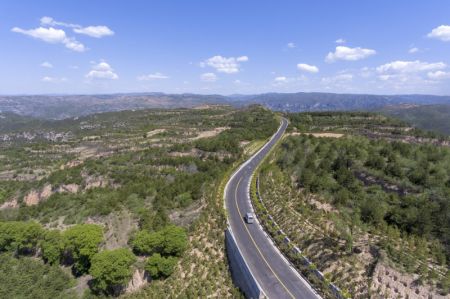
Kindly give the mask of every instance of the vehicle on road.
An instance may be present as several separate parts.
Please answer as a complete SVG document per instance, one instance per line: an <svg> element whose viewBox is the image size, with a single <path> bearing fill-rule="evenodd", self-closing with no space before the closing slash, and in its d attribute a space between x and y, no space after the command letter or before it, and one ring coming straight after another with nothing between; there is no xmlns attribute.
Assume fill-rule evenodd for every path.
<svg viewBox="0 0 450 299"><path fill-rule="evenodd" d="M246 224L247 222L249 224L254 223L254 217L253 213L247 212L244 218L245 218Z"/></svg>

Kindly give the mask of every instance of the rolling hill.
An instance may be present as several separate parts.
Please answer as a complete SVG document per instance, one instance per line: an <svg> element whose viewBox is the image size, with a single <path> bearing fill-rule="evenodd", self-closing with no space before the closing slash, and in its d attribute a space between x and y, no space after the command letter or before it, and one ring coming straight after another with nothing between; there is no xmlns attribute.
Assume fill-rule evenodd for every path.
<svg viewBox="0 0 450 299"><path fill-rule="evenodd" d="M272 93L249 95L232 95L228 96L216 95L183 94L145 93L132 93L97 95L37 95L15 96L0 96L0 112L10 112L20 115L51 119L61 119L82 116L97 113L127 110L136 110L154 108L190 108L210 104L227 104L235 106L245 106L251 104L260 104L276 111L296 112L313 111L354 111L358 110L369 111L379 110L386 106L415 105L450 104L450 96L416 95L378 95L356 94L343 94L307 92L300 92L296 93Z"/></svg>
<svg viewBox="0 0 450 299"><path fill-rule="evenodd" d="M438 105L410 106L388 106L380 110L384 113L401 119L419 128L432 131L438 132L446 135L450 135L450 104L440 104Z"/></svg>

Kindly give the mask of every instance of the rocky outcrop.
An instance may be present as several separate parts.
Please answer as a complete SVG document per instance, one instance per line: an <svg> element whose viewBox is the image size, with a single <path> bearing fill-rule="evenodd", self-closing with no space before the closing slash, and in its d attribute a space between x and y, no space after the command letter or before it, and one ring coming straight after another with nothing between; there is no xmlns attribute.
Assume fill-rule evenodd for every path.
<svg viewBox="0 0 450 299"><path fill-rule="evenodd" d="M84 189L86 190L94 188L104 188L110 185L110 184L109 180L108 180L103 177L97 177L87 176L83 179L85 179L85 187Z"/></svg>
<svg viewBox="0 0 450 299"><path fill-rule="evenodd" d="M67 185L63 185L59 186L56 192L61 193L65 192L72 193L77 193L79 190L79 185L75 184L65 184Z"/></svg>
<svg viewBox="0 0 450 299"><path fill-rule="evenodd" d="M31 206L36 205L43 201L44 201L49 198L52 194L56 192L59 193L67 192L72 193L77 193L79 190L79 185L75 184L71 184L63 185L59 186L55 191L50 184L46 184L42 189L38 190L32 190L30 191L24 196L23 201L26 206Z"/></svg>
<svg viewBox="0 0 450 299"><path fill-rule="evenodd" d="M149 278L147 273L143 270L136 269L134 273L133 274L132 278L129 282L125 290L126 293L131 293L136 291L143 287L149 283Z"/></svg>
<svg viewBox="0 0 450 299"><path fill-rule="evenodd" d="M31 206L39 204L41 201L45 200L51 196L53 192L52 191L52 186L48 184L43 187L40 191L36 190L32 190L28 193L24 197L23 201L26 206Z"/></svg>
<svg viewBox="0 0 450 299"><path fill-rule="evenodd" d="M0 210L8 209L12 208L16 208L18 207L18 203L17 198L14 198L14 199L7 201L0 205Z"/></svg>
<svg viewBox="0 0 450 299"><path fill-rule="evenodd" d="M26 194L23 200L23 201L27 207L28 206L37 205L40 201L40 195L37 190L33 190Z"/></svg>
<svg viewBox="0 0 450 299"><path fill-rule="evenodd" d="M52 186L50 184L46 184L48 185L45 185L41 191L40 195L42 199L46 199L50 197L53 193L52 190Z"/></svg>

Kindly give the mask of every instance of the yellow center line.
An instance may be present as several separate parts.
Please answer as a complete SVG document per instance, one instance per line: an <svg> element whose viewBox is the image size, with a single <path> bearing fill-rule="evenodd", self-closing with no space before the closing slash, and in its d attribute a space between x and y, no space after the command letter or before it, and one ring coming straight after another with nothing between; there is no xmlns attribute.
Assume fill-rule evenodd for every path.
<svg viewBox="0 0 450 299"><path fill-rule="evenodd" d="M237 184L235 191L235 203L241 220L249 236L257 250L260 255L268 267L274 275L281 285L282 285L292 298L296 298L295 297L289 290L284 283L283 283L275 272L269 264L256 243L251 234L245 222L244 221L241 213L238 206L237 195L237 191L240 184L243 178L244 177L241 177Z"/></svg>

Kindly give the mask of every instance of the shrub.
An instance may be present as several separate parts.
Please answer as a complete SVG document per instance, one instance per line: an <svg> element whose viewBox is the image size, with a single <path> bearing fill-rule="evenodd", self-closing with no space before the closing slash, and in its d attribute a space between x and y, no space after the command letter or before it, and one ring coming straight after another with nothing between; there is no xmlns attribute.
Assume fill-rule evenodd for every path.
<svg viewBox="0 0 450 299"><path fill-rule="evenodd" d="M177 262L177 258L172 256L166 257L162 257L159 253L155 253L147 259L147 263L145 269L153 279L165 278L171 275Z"/></svg>
<svg viewBox="0 0 450 299"><path fill-rule="evenodd" d="M59 264L62 254L64 250L64 240L61 234L58 230L51 230L45 232L43 239L40 245L42 252L42 256L44 260L50 264Z"/></svg>
<svg viewBox="0 0 450 299"><path fill-rule="evenodd" d="M90 267L92 257L98 252L98 248L103 239L103 231L100 226L92 224L79 224L81 225L76 225L66 230L63 234L65 245L65 252L74 261L74 269L76 274L82 274L87 273Z"/></svg>
<svg viewBox="0 0 450 299"><path fill-rule="evenodd" d="M136 261L136 258L128 249L122 248L121 249L107 250L101 252L94 255L91 262L91 267L89 273L94 277L93 286L94 290L109 294L117 295L121 291L123 286L128 282L132 275L131 265Z"/></svg>
<svg viewBox="0 0 450 299"><path fill-rule="evenodd" d="M170 225L156 232L150 232L144 230L137 232L131 243L133 249L137 254L150 255L157 253L161 254L165 256L171 255L180 256L187 246L187 235L184 229L173 225Z"/></svg>
<svg viewBox="0 0 450 299"><path fill-rule="evenodd" d="M10 222L0 222L0 251L15 251L20 254L26 254L33 253L36 249L38 242L42 238L44 231L41 225L37 223L33 222L24 222L12 221Z"/></svg>

